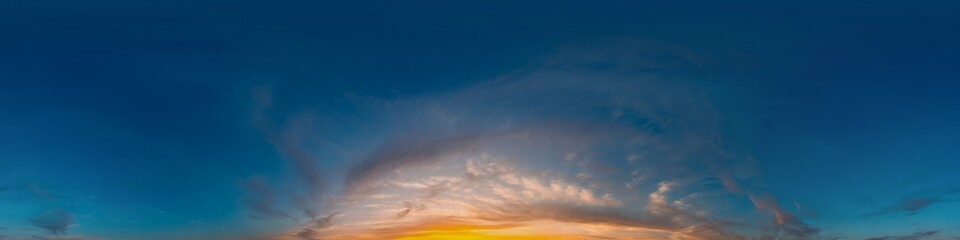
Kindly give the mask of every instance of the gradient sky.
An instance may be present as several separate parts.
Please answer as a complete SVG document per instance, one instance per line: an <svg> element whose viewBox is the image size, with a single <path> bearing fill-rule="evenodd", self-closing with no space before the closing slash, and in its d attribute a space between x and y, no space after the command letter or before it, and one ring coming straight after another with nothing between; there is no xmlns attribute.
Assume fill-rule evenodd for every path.
<svg viewBox="0 0 960 240"><path fill-rule="evenodd" d="M452 1L374 2L177 0L163 1L89 1L1 0L0 5L0 239L122 240L133 239L865 239L877 240L960 239L960 7L956 1L809 1L794 3L703 1L486 1L469 3Z"/></svg>

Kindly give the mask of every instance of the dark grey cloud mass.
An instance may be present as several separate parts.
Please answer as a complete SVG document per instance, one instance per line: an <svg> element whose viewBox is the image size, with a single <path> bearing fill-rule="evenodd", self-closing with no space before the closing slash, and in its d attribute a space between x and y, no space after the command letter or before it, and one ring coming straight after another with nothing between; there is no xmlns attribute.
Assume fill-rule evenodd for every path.
<svg viewBox="0 0 960 240"><path fill-rule="evenodd" d="M53 234L66 234L68 229L73 223L73 218L71 214L59 208L55 208L43 212L37 215L30 220L31 224L34 226L42 228L48 231Z"/></svg>

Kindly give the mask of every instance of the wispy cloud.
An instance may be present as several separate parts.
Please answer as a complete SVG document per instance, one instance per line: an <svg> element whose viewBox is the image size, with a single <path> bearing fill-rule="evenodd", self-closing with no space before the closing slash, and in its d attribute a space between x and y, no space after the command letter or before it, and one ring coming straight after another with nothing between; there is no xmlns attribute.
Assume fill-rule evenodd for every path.
<svg viewBox="0 0 960 240"><path fill-rule="evenodd" d="M245 192L245 196L239 201L250 210L253 217L262 219L285 218L293 219L295 218L278 208L280 201L280 196L268 185L263 177L259 176L256 176L248 180L240 182L241 187Z"/></svg>
<svg viewBox="0 0 960 240"><path fill-rule="evenodd" d="M33 236L29 239L40 240L94 240L97 238L91 238L76 236Z"/></svg>
<svg viewBox="0 0 960 240"><path fill-rule="evenodd" d="M905 235L889 236L885 236L868 238L865 240L915 240L930 239L936 235L941 231L937 230L933 230L931 231L921 231L910 234Z"/></svg>
<svg viewBox="0 0 960 240"><path fill-rule="evenodd" d="M897 203L883 207L873 212L864 214L865 217L872 217L894 215L900 214L908 216L916 214L934 205L952 201L956 201L955 195L960 194L960 188L955 188L927 189L910 193L909 195L902 197Z"/></svg>
<svg viewBox="0 0 960 240"><path fill-rule="evenodd" d="M791 213L786 211L780 207L777 201L773 196L768 194L760 195L754 195L750 194L750 199L754 204L758 210L766 211L773 214L777 228L787 234L790 235L803 238L809 238L818 233L818 229L808 225L799 218Z"/></svg>
<svg viewBox="0 0 960 240"><path fill-rule="evenodd" d="M397 213L397 219L402 218L414 211L419 211L425 209L425 204L423 203L408 202L404 202L404 209Z"/></svg>
<svg viewBox="0 0 960 240"><path fill-rule="evenodd" d="M392 170L416 164L429 164L437 162L442 157L475 149L477 144L485 138L477 133L446 138L425 140L413 138L398 140L397 144L388 145L381 149L375 151L367 158L360 160L359 164L349 170L346 178L348 194L356 194L360 191L366 191L372 181L382 178L385 174L389 174Z"/></svg>
<svg viewBox="0 0 960 240"><path fill-rule="evenodd" d="M318 165L319 159L310 149L315 146L333 146L314 133L314 121L309 111L280 117L275 116L273 92L267 87L252 88L253 105L250 117L251 124L264 135L265 140L272 145L277 152L291 163L297 181L285 184L284 191L278 191L262 178L256 177L240 183L245 192L240 202L246 207L253 217L263 219L281 218L299 220L295 212L306 219L300 225L292 235L305 239L312 239L317 237L316 231L333 225L339 213L325 209L326 196L328 185L324 172Z"/></svg>

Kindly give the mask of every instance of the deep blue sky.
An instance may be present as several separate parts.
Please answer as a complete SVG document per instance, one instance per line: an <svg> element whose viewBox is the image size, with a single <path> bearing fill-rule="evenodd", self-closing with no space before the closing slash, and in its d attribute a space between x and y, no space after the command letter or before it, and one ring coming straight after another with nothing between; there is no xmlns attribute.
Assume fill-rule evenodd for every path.
<svg viewBox="0 0 960 240"><path fill-rule="evenodd" d="M491 136L502 119L510 119L506 132L538 131L566 121L577 127L592 128L609 115L607 95L619 106L633 106L637 94L658 95L653 104L641 103L639 120L666 124L651 114L713 126L725 148L737 149L737 160L681 162L678 166L710 172L708 179L735 178L745 190L726 193L732 199L705 204L757 211L717 211L716 217L740 223L733 232L743 237L814 238L927 237L938 239L960 236L960 126L960 58L960 4L949 1L877 1L869 3L822 1L796 3L689 1L659 2L607 1L338 3L318 1L92 1L0 0L0 239L61 236L103 239L185 238L207 239L267 236L303 225L304 217L258 219L243 199L254 191L246 183L260 175L280 195L277 209L297 209L294 195L312 194L298 177L323 171L324 199L349 196L358 169L428 168L421 165L408 166L369 156L406 146L396 139L418 138L440 150L449 146L429 140L480 132ZM457 122L446 128L417 113L419 103L430 109L446 109ZM547 149L519 153L503 150L499 140L483 140L484 150L504 155L548 158ZM654 152L690 147L670 143L687 135L666 128L651 131L668 140ZM627 151L599 141L591 158L601 159ZM614 172L611 179L596 182L630 183L630 171ZM323 214L348 211L331 205L334 200L317 200ZM815 235L792 235L786 228L803 225L817 230ZM803 221L796 225L769 221L783 212ZM773 195L781 210L765 209L759 195ZM634 162L602 160L615 169L632 169ZM599 186L594 191L618 193L630 209L630 194ZM645 202L658 182L650 182L651 189L636 190ZM550 135L556 146L566 146L563 135ZM660 168L667 156L639 169ZM563 166L560 160L530 166ZM295 152L308 154L306 167ZM571 165L556 171L580 171ZM576 157L584 151L564 149ZM661 182L684 182L662 177Z"/></svg>

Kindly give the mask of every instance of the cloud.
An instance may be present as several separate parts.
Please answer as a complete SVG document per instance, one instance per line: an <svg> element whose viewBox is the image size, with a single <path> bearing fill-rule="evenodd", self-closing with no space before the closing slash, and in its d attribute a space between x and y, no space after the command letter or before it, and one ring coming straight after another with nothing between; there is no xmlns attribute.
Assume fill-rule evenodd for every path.
<svg viewBox="0 0 960 240"><path fill-rule="evenodd" d="M333 212L335 213L331 213L324 216L317 217L312 219L312 228L323 229L331 226L335 223L334 219L341 214L338 212Z"/></svg>
<svg viewBox="0 0 960 240"><path fill-rule="evenodd" d="M302 239L314 239L319 236L319 235L315 229L311 228L303 228L292 234L295 236Z"/></svg>
<svg viewBox="0 0 960 240"><path fill-rule="evenodd" d="M898 213L902 213L908 215L913 215L918 213L919 211L937 203L940 201L939 199L930 197L915 197L911 196L902 199L897 203L893 205L885 207L877 211L865 214L865 216L869 217L892 214Z"/></svg>
<svg viewBox="0 0 960 240"><path fill-rule="evenodd" d="M392 239L404 237L421 235L426 233L449 232L457 232L483 230L497 230L508 229L523 226L519 224L509 223L486 223L459 217L451 217L442 217L428 218L416 221L404 222L397 224L386 224L363 227L363 231L358 231L346 229L328 229L315 232L318 235L323 234L323 239L332 239L336 240L345 239L357 240L376 239Z"/></svg>
<svg viewBox="0 0 960 240"><path fill-rule="evenodd" d="M808 225L799 218L781 208L774 197L768 194L756 195L751 194L749 197L750 199L758 210L770 212L774 215L774 219L777 229L789 235L804 238L809 238L817 234L819 230L818 229Z"/></svg>
<svg viewBox="0 0 960 240"><path fill-rule="evenodd" d="M276 192L268 185L263 177L259 176L256 176L248 180L240 182L240 186L244 190L245 194L240 201L248 210L250 210L253 217L261 219L283 218L296 219L277 207L280 200Z"/></svg>
<svg viewBox="0 0 960 240"><path fill-rule="evenodd" d="M635 233L670 233L674 238L685 239L707 238L712 239L738 239L743 237L730 233L724 229L725 222L706 219L698 217L691 213L678 210L671 210L672 215L660 215L647 211L638 211L615 207L601 207L552 202L542 203L523 203L507 202L503 203L481 206L474 210L477 218L494 222L511 222L518 223L548 221L554 221L562 223L581 224L596 226L602 226L607 230L602 234L615 235L620 235L629 230Z"/></svg>
<svg viewBox="0 0 960 240"><path fill-rule="evenodd" d="M32 193L38 197L42 199L47 200L54 198L50 191L44 188L37 183L32 183L27 185L27 189Z"/></svg>
<svg viewBox="0 0 960 240"><path fill-rule="evenodd" d="M446 216L468 217L480 222L517 224L533 228L545 221L590 228L600 225L649 234L666 234L682 238L733 239L755 237L767 230L764 223L750 222L755 214L772 213L775 231L797 238L812 238L820 231L779 206L761 181L753 157L724 136L722 114L716 110L712 90L692 80L660 77L655 74L635 71L690 66L686 64L656 64L640 56L591 57L578 63L580 53L560 56L532 69L523 69L472 86L442 93L386 99L349 93L351 122L334 126L318 114L299 114L287 121L265 121L270 114L259 114L259 122L271 122L264 132L277 132L271 143L292 162L303 182L337 188L330 193L326 211L339 211L337 226L308 231L311 238L335 234L364 234ZM304 146L320 147L334 145L355 151L324 162L341 181L322 182L315 155ZM594 68L609 61L624 61L600 72ZM322 140L313 132L340 132ZM305 202L325 201L320 196L306 195ZM694 56L677 56L674 60L695 62ZM262 106L270 106L274 102L261 94ZM260 112L272 111L270 107L263 107ZM303 233L299 227L291 236Z"/></svg>
<svg viewBox="0 0 960 240"><path fill-rule="evenodd" d="M313 137L310 133L313 129L312 121L309 114L304 114L293 119L287 126L281 135L281 139L276 143L278 150L286 156L294 161L297 170L301 178L311 192L322 192L324 185L323 178L319 169L316 164L317 160L310 154L306 148L312 142L321 141Z"/></svg>
<svg viewBox="0 0 960 240"><path fill-rule="evenodd" d="M921 231L906 235L892 236L885 236L868 238L865 240L915 240L928 239L936 235L941 231L938 230L934 230L930 231Z"/></svg>
<svg viewBox="0 0 960 240"><path fill-rule="evenodd" d="M349 170L346 177L348 196L371 190L371 182L378 180L395 169L417 164L428 164L437 162L442 157L473 150L486 137L479 134L466 134L445 138L424 140L415 138L409 138L400 140L394 144L387 145L375 151Z"/></svg>
<svg viewBox="0 0 960 240"><path fill-rule="evenodd" d="M939 189L927 189L915 192L903 197L895 204L881 208L873 212L864 214L865 217L872 217L896 214L903 214L907 216L914 215L934 205L946 202L955 201L953 196L960 192L960 188L943 188Z"/></svg>
<svg viewBox="0 0 960 240"><path fill-rule="evenodd" d="M500 162L479 163L470 159L463 167L468 174L461 180L442 180L463 183L469 178L474 178L469 184L462 184L436 197L432 202L440 209L454 205L461 206L469 210L474 219L492 222L521 224L527 222L550 221L572 224L606 226L627 229L634 229L635 233L673 233L682 238L707 237L714 239L736 239L737 237L724 230L725 222L705 218L676 206L683 205L684 199L671 199L667 194L676 184L664 183L661 188L651 194L651 206L644 209L634 209L626 208L621 200L609 194L597 193L594 189L569 182L577 177L565 180L559 176L547 177L537 177L533 174L515 171L512 167ZM425 183L412 182L400 184L415 189L427 189ZM446 214L443 212L428 212L420 214L425 216ZM477 179L473 176L497 176ZM427 178L423 182L438 181Z"/></svg>
<svg viewBox="0 0 960 240"><path fill-rule="evenodd" d="M55 194L50 190L44 187L38 183L34 182L27 184L23 185L19 185L9 186L0 187L0 196L8 197L13 199L20 200L35 199L39 198L41 200L54 200L66 198L67 197Z"/></svg>
<svg viewBox="0 0 960 240"><path fill-rule="evenodd" d="M29 239L44 240L92 240L89 238L79 237L75 236L33 236ZM0 239L4 239L1 236Z"/></svg>
<svg viewBox="0 0 960 240"><path fill-rule="evenodd" d="M241 201L249 208L260 217L275 217L294 218L279 207L279 199L291 200L293 206L312 222L323 220L322 205L327 186L323 173L317 164L318 159L309 149L313 146L320 146L326 144L324 140L313 134L314 124L311 113L298 113L279 121L273 117L274 107L273 93L266 87L259 87L252 90L254 101L251 113L251 124L263 134L267 142L271 144L278 153L291 162L299 182L289 187L290 191L283 193L282 197L262 180L253 179L243 184L247 192Z"/></svg>
<svg viewBox="0 0 960 240"><path fill-rule="evenodd" d="M411 213L412 212L419 211L425 209L426 207L424 203L404 202L404 207L401 211L397 213L397 219L402 218Z"/></svg>
<svg viewBox="0 0 960 240"><path fill-rule="evenodd" d="M32 236L31 239L42 240L93 240L93 238L89 238L77 236ZM4 239L2 238L0 238L0 239Z"/></svg>
<svg viewBox="0 0 960 240"><path fill-rule="evenodd" d="M73 218L71 214L61 209L55 208L43 212L30 219L30 223L34 226L42 228L48 231L52 234L66 234L68 229L73 223Z"/></svg>

